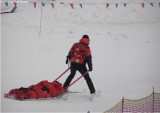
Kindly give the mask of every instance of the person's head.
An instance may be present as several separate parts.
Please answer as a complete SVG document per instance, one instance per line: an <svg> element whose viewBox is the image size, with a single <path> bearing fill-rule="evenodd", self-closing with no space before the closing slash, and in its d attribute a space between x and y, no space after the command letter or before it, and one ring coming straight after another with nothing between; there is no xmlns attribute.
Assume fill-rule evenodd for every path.
<svg viewBox="0 0 160 113"><path fill-rule="evenodd" d="M83 38L87 38L86 39L90 40L88 35L83 35L82 39Z"/></svg>
<svg viewBox="0 0 160 113"><path fill-rule="evenodd" d="M83 35L79 42L84 44L89 45L90 44L90 40L88 35Z"/></svg>

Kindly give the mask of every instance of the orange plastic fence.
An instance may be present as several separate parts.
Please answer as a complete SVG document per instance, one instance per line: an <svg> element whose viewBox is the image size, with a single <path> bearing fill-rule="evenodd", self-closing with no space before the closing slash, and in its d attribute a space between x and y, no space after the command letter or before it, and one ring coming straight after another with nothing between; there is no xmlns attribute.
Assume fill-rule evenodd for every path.
<svg viewBox="0 0 160 113"><path fill-rule="evenodd" d="M146 97L140 99L134 100L128 99L124 99L124 98L114 106L108 110L103 113L112 112L122 112L120 113L129 112L148 112L152 113L156 112L160 112L160 93L155 93L153 90L153 93Z"/></svg>

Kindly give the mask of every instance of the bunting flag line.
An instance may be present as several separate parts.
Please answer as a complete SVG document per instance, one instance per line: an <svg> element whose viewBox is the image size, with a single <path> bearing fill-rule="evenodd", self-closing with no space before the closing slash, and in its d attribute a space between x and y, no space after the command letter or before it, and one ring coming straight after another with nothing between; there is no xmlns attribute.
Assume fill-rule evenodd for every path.
<svg viewBox="0 0 160 113"><path fill-rule="evenodd" d="M110 3L68 3L60 2L59 4L63 5L66 4L70 5L70 6L73 10L75 8L74 5L77 4L81 7L79 8L83 8L83 4L89 4L93 5L98 4L103 4L101 5L105 4L106 9L110 7L110 5L115 5L117 9L120 4L124 5L123 6L123 7L127 7L128 5L129 4L140 4L142 8L145 8L145 5L148 4L152 7L156 6L155 5L155 4L159 4L158 5L160 9L160 2L151 2L153 1L149 2L149 0L146 4L146 2L137 3L137 2L130 3L123 2L125 3L112 3L114 2ZM9 4L12 3L14 4L14 7L17 7L17 4L20 3L32 3L34 6L35 9L37 7L37 3L43 4L42 5L44 8L45 4L51 4L51 7L54 8L55 8L55 3L49 2L45 1L47 2L33 2L29 1L25 2L27 1L16 0L14 1L2 0L0 3L4 3L7 8Z"/></svg>

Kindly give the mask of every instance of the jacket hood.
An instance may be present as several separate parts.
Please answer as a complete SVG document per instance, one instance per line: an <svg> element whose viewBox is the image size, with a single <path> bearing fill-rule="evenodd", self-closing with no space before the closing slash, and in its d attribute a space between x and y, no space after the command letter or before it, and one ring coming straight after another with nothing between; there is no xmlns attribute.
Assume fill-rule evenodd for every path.
<svg viewBox="0 0 160 113"><path fill-rule="evenodd" d="M79 41L81 43L86 44L84 45L89 45L90 44L90 40L82 37Z"/></svg>

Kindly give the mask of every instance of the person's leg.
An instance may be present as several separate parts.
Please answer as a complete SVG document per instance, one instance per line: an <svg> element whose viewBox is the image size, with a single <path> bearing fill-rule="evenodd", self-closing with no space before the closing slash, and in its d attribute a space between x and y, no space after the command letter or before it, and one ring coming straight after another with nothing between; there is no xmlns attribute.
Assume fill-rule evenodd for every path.
<svg viewBox="0 0 160 113"><path fill-rule="evenodd" d="M91 79L89 75L90 74L86 74L84 77L90 90L91 95L93 93L95 93L95 88Z"/></svg>
<svg viewBox="0 0 160 113"><path fill-rule="evenodd" d="M87 75L84 75L84 79L85 79L91 94L94 93L95 93L95 88L91 79L89 75L89 73L85 74ZM78 68L78 71L82 74L83 74L87 71L87 68L85 66L81 66L83 67Z"/></svg>
<svg viewBox="0 0 160 113"><path fill-rule="evenodd" d="M74 77L76 73L76 69L73 67L72 66L70 70L71 72L69 76L68 76L64 84L63 85L64 88L68 87L68 86Z"/></svg>

